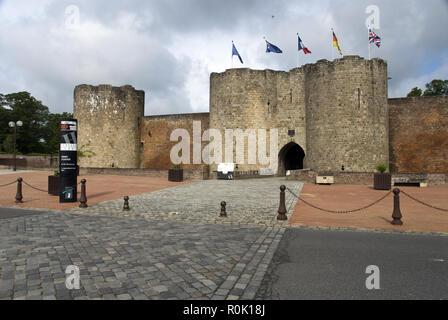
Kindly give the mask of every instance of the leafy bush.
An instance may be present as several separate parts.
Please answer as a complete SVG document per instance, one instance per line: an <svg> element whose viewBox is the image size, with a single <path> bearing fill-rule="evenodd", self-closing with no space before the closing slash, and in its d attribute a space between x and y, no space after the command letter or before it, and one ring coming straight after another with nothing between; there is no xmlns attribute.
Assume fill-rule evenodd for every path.
<svg viewBox="0 0 448 320"><path fill-rule="evenodd" d="M78 158L82 158L85 157L90 158L96 155L96 153L89 149L85 149L91 146L91 143L87 143L89 144L82 145L77 151L77 154Z"/></svg>
<svg viewBox="0 0 448 320"><path fill-rule="evenodd" d="M174 165L172 169L175 170L181 170L182 169L180 165Z"/></svg>
<svg viewBox="0 0 448 320"><path fill-rule="evenodd" d="M381 174L382 173L386 172L387 169L387 165L383 163L381 163L376 166L377 172L378 170Z"/></svg>

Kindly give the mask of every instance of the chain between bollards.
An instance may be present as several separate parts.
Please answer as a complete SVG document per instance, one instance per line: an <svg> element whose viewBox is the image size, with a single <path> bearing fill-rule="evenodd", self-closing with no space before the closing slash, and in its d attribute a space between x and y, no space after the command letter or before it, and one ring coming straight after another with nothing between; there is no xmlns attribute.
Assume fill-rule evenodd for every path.
<svg viewBox="0 0 448 320"><path fill-rule="evenodd" d="M87 203L86 188L86 179L82 179L81 182L81 190L80 203L79 207L82 208L86 208L88 207Z"/></svg>
<svg viewBox="0 0 448 320"><path fill-rule="evenodd" d="M17 182L17 180L15 180L11 182L3 185L0 185L0 187L5 187L13 184Z"/></svg>
<svg viewBox="0 0 448 320"><path fill-rule="evenodd" d="M393 212L392 216L393 220L391 223L393 225L403 225L403 223L401 220L402 216L400 208L400 200L399 196L400 192L400 189L396 188L393 190L394 196L394 205Z"/></svg>
<svg viewBox="0 0 448 320"><path fill-rule="evenodd" d="M130 210L129 203L129 196L124 196L124 202L123 211L128 211Z"/></svg>
<svg viewBox="0 0 448 320"><path fill-rule="evenodd" d="M392 191L390 191L383 196L381 198L370 204L358 209L346 211L336 211L323 209L311 204L304 200L300 198L290 190L284 186L281 186L280 201L277 220L287 220L286 214L287 212L285 203L285 199L284 190L286 189L292 194L300 200L306 204L314 208L325 212L336 213L352 213L366 209L378 203L386 198L390 193L394 192L394 205L393 212L392 216L393 220L391 223L393 225L403 225L402 218L402 214L400 208L400 198L399 200L400 189L396 188Z"/></svg>
<svg viewBox="0 0 448 320"><path fill-rule="evenodd" d="M280 188L280 204L279 206L277 220L283 221L288 219L286 214L287 213L285 201L285 194L286 186L284 185L283 184Z"/></svg>
<svg viewBox="0 0 448 320"><path fill-rule="evenodd" d="M448 212L448 209L440 208L422 201L418 199L417 199L404 191L405 190L400 190L400 192L409 198L423 205L433 209L441 211Z"/></svg>
<svg viewBox="0 0 448 320"><path fill-rule="evenodd" d="M17 180L17 191L15 199L15 203L23 203L22 198L23 200L22 191L22 182L23 180L20 176Z"/></svg>
<svg viewBox="0 0 448 320"><path fill-rule="evenodd" d="M227 217L226 208L226 203L227 202L223 201L221 203L221 208L220 217Z"/></svg>

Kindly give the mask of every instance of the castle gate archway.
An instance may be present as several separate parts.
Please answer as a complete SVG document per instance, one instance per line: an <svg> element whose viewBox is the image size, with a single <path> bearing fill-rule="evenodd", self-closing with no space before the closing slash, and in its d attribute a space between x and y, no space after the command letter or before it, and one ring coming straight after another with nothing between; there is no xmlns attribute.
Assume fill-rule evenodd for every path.
<svg viewBox="0 0 448 320"><path fill-rule="evenodd" d="M287 170L298 170L304 168L304 163L305 153L303 149L296 143L290 142L281 149L279 153L279 165L278 174L281 176L285 176Z"/></svg>

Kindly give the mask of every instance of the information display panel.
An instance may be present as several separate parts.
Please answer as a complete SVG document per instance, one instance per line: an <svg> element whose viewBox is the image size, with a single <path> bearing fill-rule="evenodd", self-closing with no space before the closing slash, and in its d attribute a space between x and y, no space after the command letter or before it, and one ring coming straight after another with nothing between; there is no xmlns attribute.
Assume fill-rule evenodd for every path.
<svg viewBox="0 0 448 320"><path fill-rule="evenodd" d="M60 120L60 145L59 160L60 182L60 194L59 202L77 202L77 119L71 119L69 120Z"/></svg>

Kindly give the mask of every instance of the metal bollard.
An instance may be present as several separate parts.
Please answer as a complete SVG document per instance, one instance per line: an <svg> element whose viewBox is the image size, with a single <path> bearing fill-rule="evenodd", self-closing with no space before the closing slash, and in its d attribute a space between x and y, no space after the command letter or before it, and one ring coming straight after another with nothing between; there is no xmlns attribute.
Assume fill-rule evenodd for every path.
<svg viewBox="0 0 448 320"><path fill-rule="evenodd" d="M393 212L392 216L393 220L391 223L393 225L403 225L403 222L401 221L402 215L400 209L400 201L399 196L400 190L397 188L396 187L393 191L394 195L394 205Z"/></svg>
<svg viewBox="0 0 448 320"><path fill-rule="evenodd" d="M286 213L287 213L285 201L285 192L286 188L283 184L280 188L280 204L279 206L277 220L281 220L282 221L287 220L287 218Z"/></svg>
<svg viewBox="0 0 448 320"><path fill-rule="evenodd" d="M86 208L88 207L87 203L86 190L86 179L82 179L81 182L81 190L80 203L79 207L82 208Z"/></svg>
<svg viewBox="0 0 448 320"><path fill-rule="evenodd" d="M227 202L223 201L221 203L221 208L220 217L227 217L226 208L226 203Z"/></svg>
<svg viewBox="0 0 448 320"><path fill-rule="evenodd" d="M15 198L15 203L23 203L22 198L23 200L22 191L22 182L23 180L20 176L17 180L17 192Z"/></svg>
<svg viewBox="0 0 448 320"><path fill-rule="evenodd" d="M124 202L123 211L128 211L130 210L129 203L129 196L124 196Z"/></svg>

